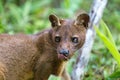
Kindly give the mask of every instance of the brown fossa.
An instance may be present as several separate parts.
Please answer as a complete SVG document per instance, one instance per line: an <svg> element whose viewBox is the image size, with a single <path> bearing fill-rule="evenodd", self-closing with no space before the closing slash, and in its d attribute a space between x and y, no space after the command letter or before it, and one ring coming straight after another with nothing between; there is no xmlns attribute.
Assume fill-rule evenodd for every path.
<svg viewBox="0 0 120 80"><path fill-rule="evenodd" d="M45 30L39 33L31 35L21 34L10 35L8 34L0 34L0 80L48 80L48 79L51 74L59 76L62 76L62 79L65 80L70 80L70 78L65 70L65 66L67 61L73 56L75 51L82 47L85 41L86 29L87 31L88 26L89 18L88 14L84 13L82 13L77 16L75 20L73 19L61 19L54 15L53 14L49 16L49 20L51 24L51 29Z"/></svg>

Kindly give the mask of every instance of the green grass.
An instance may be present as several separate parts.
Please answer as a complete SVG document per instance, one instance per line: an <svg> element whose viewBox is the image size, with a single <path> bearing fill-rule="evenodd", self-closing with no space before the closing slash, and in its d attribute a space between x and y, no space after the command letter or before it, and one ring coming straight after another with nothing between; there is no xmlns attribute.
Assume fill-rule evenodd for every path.
<svg viewBox="0 0 120 80"><path fill-rule="evenodd" d="M111 33L106 24L102 21L101 22L101 27L103 28L103 32L101 32L96 26L95 29L98 35L103 42L104 44L108 49L113 57L116 61L117 63L118 69L116 70L109 76L106 78L110 80L111 79L119 79L120 77L119 73L120 75L120 54L116 46Z"/></svg>
<svg viewBox="0 0 120 80"><path fill-rule="evenodd" d="M107 32L105 33L100 32L100 31L96 26L95 29L96 31L101 40L105 43L104 44L109 50L114 58L117 62L119 67L120 67L120 53L119 53L114 41L112 35L107 26L102 20L101 23L102 28L104 28L104 32Z"/></svg>

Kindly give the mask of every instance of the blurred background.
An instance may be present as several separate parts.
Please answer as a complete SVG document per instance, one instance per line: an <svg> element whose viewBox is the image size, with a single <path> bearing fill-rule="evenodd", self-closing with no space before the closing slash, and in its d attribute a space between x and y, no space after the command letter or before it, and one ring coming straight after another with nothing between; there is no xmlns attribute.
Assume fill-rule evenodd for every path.
<svg viewBox="0 0 120 80"><path fill-rule="evenodd" d="M0 33L4 33L13 34L20 32L21 33L30 34L34 34L42 30L50 27L50 22L49 24L48 16L51 14L55 14L62 18L73 18L76 13L77 12L82 9L89 13L93 0L0 0ZM115 60L113 58L108 50L103 44L103 43L99 38L97 35L96 37L91 54L90 60L88 65L86 68L85 73L84 80L104 80L106 76L107 76L112 73L116 64ZM113 38L117 46L117 48L120 52L120 0L109 0L106 8L104 11L103 18L102 18L108 26L113 36ZM67 69L70 74L72 69L71 65L75 62L76 58L72 58L69 63L70 63L67 68Z"/></svg>

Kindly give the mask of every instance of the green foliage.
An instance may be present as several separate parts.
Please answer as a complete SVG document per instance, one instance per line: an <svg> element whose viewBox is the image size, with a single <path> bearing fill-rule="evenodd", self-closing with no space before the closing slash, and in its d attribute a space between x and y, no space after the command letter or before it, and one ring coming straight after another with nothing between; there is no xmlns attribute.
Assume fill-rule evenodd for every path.
<svg viewBox="0 0 120 80"><path fill-rule="evenodd" d="M61 3L61 7L65 10L63 11L69 16L76 14L74 12L77 10L79 10L80 4L84 1L82 0L73 0L75 1L71 0L64 0L62 4Z"/></svg>
<svg viewBox="0 0 120 80"><path fill-rule="evenodd" d="M117 79L120 78L120 70L118 71L117 71L110 75L109 77L113 79Z"/></svg>
<svg viewBox="0 0 120 80"><path fill-rule="evenodd" d="M51 75L48 80L61 80L61 78L53 75Z"/></svg>
<svg viewBox="0 0 120 80"><path fill-rule="evenodd" d="M115 43L109 30L105 23L102 21L101 24L102 26L100 27L104 28L104 29L106 33L103 33L98 30L99 29L95 27L96 31L100 38L101 40L102 38L102 40L107 48L108 48L114 58L114 60L115 58L118 63L118 64L120 68L120 54L117 49Z"/></svg>
<svg viewBox="0 0 120 80"><path fill-rule="evenodd" d="M41 29L45 28L49 25L48 22L49 21L44 21L43 23L43 19L41 17L47 16L49 14L43 15L39 15L40 13L42 14L47 12L45 11L44 10L44 6L49 4L50 2L50 0L48 1L45 0L41 1L34 1L36 2L29 0L27 0L25 3L19 6L16 4L12 2L9 2L9 1L4 4L3 5L3 1L0 1L0 25L1 29L0 27L0 32L7 32L9 33L14 32L12 33L20 32L31 33L35 33L39 31ZM42 9L38 9L41 7L43 7Z"/></svg>
<svg viewBox="0 0 120 80"><path fill-rule="evenodd" d="M104 15L107 15L105 16L103 16L103 20L109 25L107 26L111 26L113 28L117 28L120 32L120 22L119 24L120 20L120 17L119 19L120 15L120 9L118 4L120 4L120 0L109 0L108 2L107 9L106 7Z"/></svg>
<svg viewBox="0 0 120 80"><path fill-rule="evenodd" d="M109 50L116 61L117 61L119 70L115 71L111 76L110 74L109 79L113 78L111 79L115 78L118 79L116 78L120 78L120 74L119 76L120 72L120 53L119 53L114 41L110 31L109 30L106 24L102 21L101 23L101 27L105 29L102 30L105 30L103 31L107 33L99 32L101 31L97 29L99 28L95 27L95 29L96 31L101 40L105 43L104 44Z"/></svg>
<svg viewBox="0 0 120 80"><path fill-rule="evenodd" d="M48 16L52 13L53 15L53 13L63 18L67 17L71 18L75 17L73 15L77 12L82 9L88 12L89 12L93 0L50 0L0 0L0 33L5 33L14 34L19 32L22 33L31 34L36 33L42 30L42 29L49 28L50 26L50 24L48 20ZM103 16L103 20L107 23L111 32L113 36L109 33L109 30L103 27L102 28L104 34L106 38L104 38L105 43L106 41L106 46L104 46L98 36L96 36L95 42L93 46L92 52L90 59L89 64L86 69L86 74L85 72L84 80L99 80L106 79L113 71L117 72L111 75L109 80L114 80L113 77L118 76L119 78L119 71L120 70L116 69L116 64L115 60L119 63L118 57L115 56L118 55L118 51L116 50L120 50L120 33L119 35L120 29L120 7L119 9L120 0L108 0L108 4L105 10L105 12ZM69 73L71 73L73 65L75 62L77 54L68 62L67 68L66 68ZM51 79L50 80L58 79L53 76L49 78ZM109 46L110 51L105 47ZM105 26L103 22L101 26ZM109 55L110 52L113 56ZM111 53L114 52L115 52L115 54ZM58 6L53 6L56 5ZM107 43L109 42L110 44Z"/></svg>

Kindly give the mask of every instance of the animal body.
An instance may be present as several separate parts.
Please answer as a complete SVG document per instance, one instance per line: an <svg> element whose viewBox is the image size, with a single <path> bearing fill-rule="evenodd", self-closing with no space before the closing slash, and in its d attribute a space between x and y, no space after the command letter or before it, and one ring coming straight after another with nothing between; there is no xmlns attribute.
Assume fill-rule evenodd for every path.
<svg viewBox="0 0 120 80"><path fill-rule="evenodd" d="M61 19L54 15L53 14L49 16L49 18L51 25L52 28L47 30L45 30L39 33L31 35L21 34L10 35L6 34L0 34L0 80L48 80L48 79L51 74L59 76L63 76L63 79L66 80L70 80L70 76L69 78L67 73L66 75L65 66L66 62L73 56L75 51L82 47L85 41L85 37L87 28L88 27L89 17L86 13L81 13L83 14L79 14L76 19Z"/></svg>

